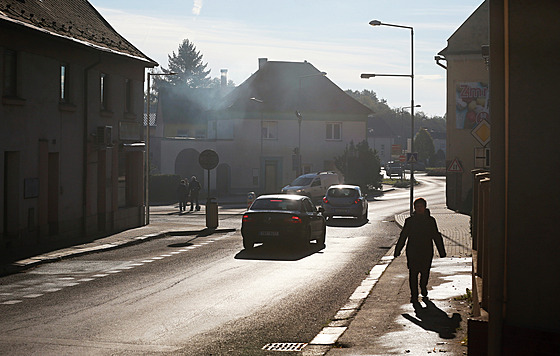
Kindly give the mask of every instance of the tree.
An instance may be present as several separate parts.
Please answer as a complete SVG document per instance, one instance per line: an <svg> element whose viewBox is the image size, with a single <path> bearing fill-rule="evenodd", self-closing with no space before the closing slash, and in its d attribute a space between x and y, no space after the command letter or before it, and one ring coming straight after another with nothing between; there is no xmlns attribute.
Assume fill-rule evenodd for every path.
<svg viewBox="0 0 560 356"><path fill-rule="evenodd" d="M211 80L209 77L210 70L206 70L207 64L203 63L202 58L202 54L196 48L194 44L186 39L179 45L177 53L173 52L172 55L168 55L168 69L162 68L163 73L176 73L176 75L162 76L155 78L156 84L158 88L162 86L184 86L190 88L206 88L210 86Z"/></svg>
<svg viewBox="0 0 560 356"><path fill-rule="evenodd" d="M377 189L381 187L381 178L380 171L381 167L380 160L376 151L370 148L366 140L355 145L352 140L346 147L344 152L341 156L335 157L335 166L345 175L345 182L349 184L359 185L365 191L373 189Z"/></svg>
<svg viewBox="0 0 560 356"><path fill-rule="evenodd" d="M414 148L418 153L418 160L425 163L427 166L431 162L435 162L435 150L432 138L427 129L423 128L416 134L414 142Z"/></svg>

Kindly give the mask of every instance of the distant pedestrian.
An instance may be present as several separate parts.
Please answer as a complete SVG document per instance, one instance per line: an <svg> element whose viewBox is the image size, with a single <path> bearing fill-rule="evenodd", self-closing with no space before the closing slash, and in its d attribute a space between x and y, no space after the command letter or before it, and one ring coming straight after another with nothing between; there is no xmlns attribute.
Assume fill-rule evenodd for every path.
<svg viewBox="0 0 560 356"><path fill-rule="evenodd" d="M188 193L189 191L187 182L185 180L181 180L180 183L177 188L177 197L179 205L180 212L182 212L186 210L188 198Z"/></svg>
<svg viewBox="0 0 560 356"><path fill-rule="evenodd" d="M418 276L420 273L420 287L422 296L426 299L428 294L427 287L433 255L433 244L434 242L441 258L446 257L446 254L441 234L438 229L436 221L430 214L430 210L426 208L427 204L426 200L420 197L414 201L414 213L406 220L395 248L394 257L398 257L407 240L406 246L407 264L409 271L409 282L411 294L411 303L418 303Z"/></svg>
<svg viewBox="0 0 560 356"><path fill-rule="evenodd" d="M197 180L196 176L192 176L189 186L190 196L190 200L191 204L190 211L193 211L193 208L196 203L196 211L200 211L199 198L199 192L201 188L201 183Z"/></svg>

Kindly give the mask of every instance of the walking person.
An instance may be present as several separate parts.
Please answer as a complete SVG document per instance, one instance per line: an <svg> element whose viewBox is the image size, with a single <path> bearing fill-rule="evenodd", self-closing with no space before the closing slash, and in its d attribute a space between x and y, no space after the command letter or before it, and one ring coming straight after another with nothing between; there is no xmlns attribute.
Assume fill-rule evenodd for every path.
<svg viewBox="0 0 560 356"><path fill-rule="evenodd" d="M191 204L190 211L193 211L193 207L196 202L196 211L200 211L199 198L199 192L201 188L201 183L197 180L196 176L192 176L189 186L190 194L190 200Z"/></svg>
<svg viewBox="0 0 560 356"><path fill-rule="evenodd" d="M177 197L179 205L179 209L181 213L182 212L186 210L189 190L188 188L188 184L185 180L181 180L180 183L177 188Z"/></svg>
<svg viewBox="0 0 560 356"><path fill-rule="evenodd" d="M420 289L423 297L427 298L428 292L427 287L433 254L433 244L434 242L441 258L446 257L446 253L441 234L438 229L436 221L430 214L426 200L422 198L419 198L414 201L414 213L406 220L395 248L394 258L398 257L406 242L406 248L407 264L409 271L409 281L411 296L411 301L413 304L418 303L418 275L420 275Z"/></svg>

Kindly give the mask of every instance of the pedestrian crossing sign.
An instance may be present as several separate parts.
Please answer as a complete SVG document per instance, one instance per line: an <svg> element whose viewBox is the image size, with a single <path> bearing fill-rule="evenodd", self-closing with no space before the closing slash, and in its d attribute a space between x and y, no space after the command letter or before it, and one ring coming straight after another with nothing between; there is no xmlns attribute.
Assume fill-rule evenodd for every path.
<svg viewBox="0 0 560 356"><path fill-rule="evenodd" d="M418 153L416 152L412 153L407 153L406 156L406 162L409 163L417 163L418 161Z"/></svg>

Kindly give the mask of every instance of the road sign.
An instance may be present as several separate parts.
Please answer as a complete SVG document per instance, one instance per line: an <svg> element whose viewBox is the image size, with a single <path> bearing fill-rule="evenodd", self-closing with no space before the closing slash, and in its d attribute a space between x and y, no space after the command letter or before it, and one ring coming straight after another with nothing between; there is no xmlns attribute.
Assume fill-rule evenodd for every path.
<svg viewBox="0 0 560 356"><path fill-rule="evenodd" d="M406 156L404 155L400 155L399 157L399 161L404 163L406 160Z"/></svg>
<svg viewBox="0 0 560 356"><path fill-rule="evenodd" d="M199 162L200 166L204 169L210 170L215 168L218 164L219 163L219 159L218 155L215 151L208 149L200 153L199 158Z"/></svg>
<svg viewBox="0 0 560 356"><path fill-rule="evenodd" d="M447 170L448 172L457 173L463 173L463 171L462 167L457 158L455 158L448 167Z"/></svg>
<svg viewBox="0 0 560 356"><path fill-rule="evenodd" d="M416 152L412 153L406 153L406 162L409 163L417 163L418 161L418 153Z"/></svg>
<svg viewBox="0 0 560 356"><path fill-rule="evenodd" d="M488 121L486 120L482 120L475 126L471 132L472 136L483 146L485 147L490 141L490 125Z"/></svg>

